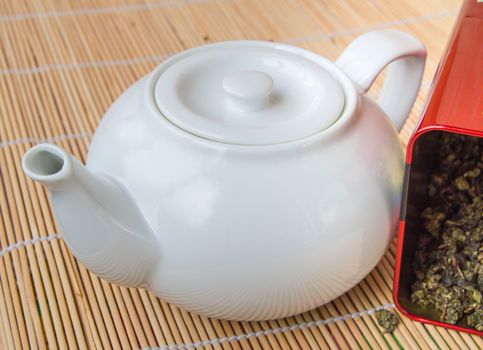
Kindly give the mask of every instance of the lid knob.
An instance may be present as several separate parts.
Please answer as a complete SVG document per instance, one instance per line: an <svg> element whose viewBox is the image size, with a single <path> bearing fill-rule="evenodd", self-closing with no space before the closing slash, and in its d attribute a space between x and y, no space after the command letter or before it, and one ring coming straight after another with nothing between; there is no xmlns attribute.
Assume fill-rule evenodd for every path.
<svg viewBox="0 0 483 350"><path fill-rule="evenodd" d="M229 97L228 104L234 109L243 112L250 112L260 110L269 104L269 98L273 88L273 79L267 74L259 71L249 70L244 71L238 71L230 74L224 78L222 83L224 91L226 92Z"/></svg>

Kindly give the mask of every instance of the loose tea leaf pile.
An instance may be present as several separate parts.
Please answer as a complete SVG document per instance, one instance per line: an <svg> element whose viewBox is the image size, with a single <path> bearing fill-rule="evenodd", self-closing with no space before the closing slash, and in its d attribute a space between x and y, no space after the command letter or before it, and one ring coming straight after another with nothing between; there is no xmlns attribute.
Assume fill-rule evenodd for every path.
<svg viewBox="0 0 483 350"><path fill-rule="evenodd" d="M395 314L383 309L381 310L377 310L375 313L376 318L378 325L385 331L382 333L391 333L395 330L396 326L399 322L399 320Z"/></svg>
<svg viewBox="0 0 483 350"><path fill-rule="evenodd" d="M416 281L412 286L412 302L433 307L438 311L440 321L452 324L464 319L468 325L478 330L483 330L483 213L483 139L453 134L446 134L441 138L438 159L438 163L430 177L428 188L429 205L421 214L426 232L421 232L415 257L415 267Z"/></svg>

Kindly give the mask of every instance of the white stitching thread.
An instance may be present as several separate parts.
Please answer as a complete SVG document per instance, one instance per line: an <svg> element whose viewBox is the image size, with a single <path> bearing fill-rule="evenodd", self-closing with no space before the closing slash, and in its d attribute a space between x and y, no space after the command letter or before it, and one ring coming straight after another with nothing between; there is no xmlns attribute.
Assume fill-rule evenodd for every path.
<svg viewBox="0 0 483 350"><path fill-rule="evenodd" d="M352 35L372 30L378 30L385 29L396 26L406 24L412 24L426 21L428 20L437 19L454 16L459 12L456 11L445 11L431 14L406 18L404 19L386 22L377 25L366 27L358 27L336 32L318 34L285 40L284 42L289 43L301 43L310 41L325 40L340 37Z"/></svg>
<svg viewBox="0 0 483 350"><path fill-rule="evenodd" d="M0 69L0 75L24 75L47 72L53 70L64 70L102 67L118 65L124 65L153 62L159 62L170 56L166 54L162 55L142 56L126 59L109 60L99 61L89 61L76 63L58 64L52 64L35 67L16 68L6 69ZM382 29L404 24L409 24L422 22L431 19L441 18L456 15L456 11L446 11L442 12L423 16L417 16L395 21L387 22L378 25L365 27L359 27L344 31L324 33L316 35L302 37L289 39L282 41L283 42L292 44L297 43L301 43L318 40L324 40L356 34L372 30Z"/></svg>
<svg viewBox="0 0 483 350"><path fill-rule="evenodd" d="M66 70L88 68L98 68L122 65L138 64L142 63L159 62L170 56L167 55L154 55L150 56L143 56L126 59L123 59L85 62L61 64L50 64L37 67L16 68L10 69L0 69L0 75L25 75L48 72L54 70Z"/></svg>
<svg viewBox="0 0 483 350"><path fill-rule="evenodd" d="M41 12L22 13L11 15L6 15L0 16L0 22L9 22L27 19L41 18L58 17L70 16L91 15L114 13L122 13L134 11L139 11L177 6L178 5L202 3L213 1L211 0L175 0L171 1L166 1L149 4L150 3L143 3L121 6L116 6L96 8L86 8L74 10L65 10Z"/></svg>
<svg viewBox="0 0 483 350"><path fill-rule="evenodd" d="M291 332L324 325L341 321L344 321L374 314L376 311L384 309L391 309L395 307L394 303L390 303L377 307L373 308L338 316L325 319L321 319L314 321L306 322L293 325L270 329L263 331L247 333L234 336L218 338L192 343L166 345L159 347L146 347L142 350L188 350L210 345L220 345L223 343L227 343L235 341L247 340L251 338L258 338L262 336L274 335L280 333Z"/></svg>
<svg viewBox="0 0 483 350"><path fill-rule="evenodd" d="M53 240L62 238L61 234L55 233L57 234L51 234L47 236L32 238L34 239L21 241L6 247L6 248L0 250L0 257L4 256L6 254L11 252L16 249L38 242L52 241Z"/></svg>
<svg viewBox="0 0 483 350"><path fill-rule="evenodd" d="M26 143L35 143L52 142L56 142L70 139L74 139L91 138L93 135L93 133L81 132L83 133L69 134L65 134L57 136L42 138L29 137L21 138L16 139L2 142L0 142L0 149L11 146Z"/></svg>
<svg viewBox="0 0 483 350"><path fill-rule="evenodd" d="M377 310L386 309L384 310L391 309L396 306L392 303L389 303L376 307L360 311L338 316L306 322L300 323L293 325L269 329L263 331L247 333L234 336L217 338L193 343L164 345L160 347L146 347L142 350L184 350L193 349L209 345L219 345L223 343L229 343L235 341L247 340L251 338L258 338L262 336L275 335L279 333L293 332L293 331L326 325L330 323L335 323L340 321L344 321L374 314ZM22 247L40 242L50 241L63 238L61 234L55 233L47 236L37 237L30 240L26 240L18 242L0 250L0 257L3 257L4 255Z"/></svg>

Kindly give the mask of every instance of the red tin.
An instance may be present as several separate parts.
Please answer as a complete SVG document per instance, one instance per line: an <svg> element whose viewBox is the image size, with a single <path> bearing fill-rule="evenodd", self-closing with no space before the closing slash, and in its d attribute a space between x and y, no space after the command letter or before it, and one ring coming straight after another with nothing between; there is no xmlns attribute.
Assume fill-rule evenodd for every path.
<svg viewBox="0 0 483 350"><path fill-rule="evenodd" d="M396 306L403 314L413 320L483 336L483 332L469 328L463 324L452 325L435 320L434 315L427 311L424 312L410 302L411 286L413 277L412 270L413 253L417 242L417 234L420 230L419 215L425 206L426 198L426 186L434 157L434 143L439 134L447 132L464 134L476 137L483 137L483 3L476 0L467 0L463 6L455 26L445 54L442 58L429 93L422 119L407 145L406 170L398 239L393 291L393 295Z"/></svg>

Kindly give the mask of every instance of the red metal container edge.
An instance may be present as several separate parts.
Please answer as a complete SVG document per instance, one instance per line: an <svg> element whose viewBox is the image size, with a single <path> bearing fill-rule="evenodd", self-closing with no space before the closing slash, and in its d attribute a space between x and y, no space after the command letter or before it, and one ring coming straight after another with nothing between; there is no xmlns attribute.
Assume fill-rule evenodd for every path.
<svg viewBox="0 0 483 350"><path fill-rule="evenodd" d="M404 183L404 188L398 234L393 287L393 296L396 307L402 314L415 321L443 327L476 335L483 336L483 331L446 323L424 317L411 312L401 305L399 295L406 221L406 210L409 180L414 144L422 135L432 131L443 131L474 136L483 137L483 100L480 96L483 83L483 67L475 62L475 58L482 57L483 43L480 39L483 32L483 3L477 3L477 0L467 0L464 4L454 28L444 56L439 65L432 85L428 94L427 102L420 122L415 132L407 145L406 168ZM463 92L454 89L455 85L464 87L468 81L475 83ZM464 110L460 111L456 106L462 106ZM449 99L449 103L443 103L444 99Z"/></svg>

